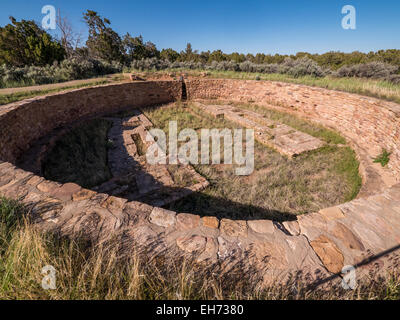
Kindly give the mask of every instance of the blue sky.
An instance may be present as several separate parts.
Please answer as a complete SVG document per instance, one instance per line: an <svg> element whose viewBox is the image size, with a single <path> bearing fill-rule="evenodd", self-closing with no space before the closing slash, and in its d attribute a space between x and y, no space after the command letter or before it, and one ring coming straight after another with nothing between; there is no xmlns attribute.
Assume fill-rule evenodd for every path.
<svg viewBox="0 0 400 320"><path fill-rule="evenodd" d="M321 53L334 50L348 52L356 50L365 52L383 49L400 49L400 0L274 0L196 0L153 0L149 1L129 0L54 0L0 0L0 25L3 26L8 23L10 14L18 19L27 19L42 20L41 8L45 5L53 5L69 18L75 29L87 35L86 28L82 20L82 13L88 9L92 9L111 20L113 28L122 35L128 32L132 35L143 35L144 39L154 42L159 49L170 47L178 51L183 50L188 42L192 43L193 48L201 51L221 49L225 52L290 54L302 51ZM357 30L344 30L341 26L341 8L349 3L357 9Z"/></svg>

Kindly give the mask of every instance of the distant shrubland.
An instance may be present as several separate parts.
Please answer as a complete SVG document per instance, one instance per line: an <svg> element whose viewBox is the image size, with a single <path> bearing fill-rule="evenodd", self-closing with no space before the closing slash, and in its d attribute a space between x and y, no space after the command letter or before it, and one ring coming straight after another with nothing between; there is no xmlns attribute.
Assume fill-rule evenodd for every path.
<svg viewBox="0 0 400 320"><path fill-rule="evenodd" d="M220 50L197 52L189 42L185 50L178 52L170 48L158 50L155 44L149 41L145 42L141 35L133 36L128 33L122 36L112 29L110 20L99 16L95 11L89 10L82 15L88 29L88 38L85 44L80 43L81 37L73 32L73 28L63 16L58 19L59 38L53 37L33 21L24 20L18 21L10 16L10 23L0 29L0 87L7 87L61 82L71 80L87 78L124 71L139 70L143 71L177 69L224 71L269 74L285 74L296 78L304 76L319 78L327 76L342 78L347 77L367 78L384 80L396 84L400 83L400 50L382 50L375 52L364 53L356 51L351 53L333 52L314 54L300 52L295 55L263 54L224 53Z"/></svg>
<svg viewBox="0 0 400 320"><path fill-rule="evenodd" d="M122 63L116 62L110 63L94 59L87 59L72 58L63 60L59 64L56 60L52 65L42 66L33 66L17 67L4 65L0 67L0 87L9 87L25 85L30 85L55 83L73 80L84 79L95 77L103 75L121 72L123 67Z"/></svg>

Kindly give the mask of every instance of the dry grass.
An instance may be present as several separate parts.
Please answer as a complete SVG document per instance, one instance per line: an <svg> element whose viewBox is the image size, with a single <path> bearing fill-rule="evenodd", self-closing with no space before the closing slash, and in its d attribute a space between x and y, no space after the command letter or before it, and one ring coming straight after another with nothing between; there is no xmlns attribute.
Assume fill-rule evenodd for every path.
<svg viewBox="0 0 400 320"><path fill-rule="evenodd" d="M149 261L135 254L128 259L121 259L118 243L112 241L101 246L89 246L85 243L66 239L61 240L53 236L41 233L23 217L27 214L27 210L16 201L0 198L0 299L53 299L57 300L74 299L121 299L150 300L167 299L176 300L199 299L213 300L218 299L268 299L272 300L289 299L358 299L387 299L398 300L400 296L400 278L398 273L389 274L383 278L358 283L356 290L345 291L339 286L331 286L326 289L308 287L301 283L291 282L282 285L276 284L267 288L262 288L238 270L226 276L219 276L186 260L176 261L167 261L160 258ZM41 272L45 265L52 265L56 271L56 290L44 290L41 285L44 276Z"/></svg>
<svg viewBox="0 0 400 320"><path fill-rule="evenodd" d="M274 119L287 123L325 140L331 144L317 150L303 154L292 160L265 146L256 142L255 147L255 171L249 176L245 177L235 175L235 165L195 165L195 170L208 179L211 184L206 190L189 196L170 205L169 209L181 212L191 212L202 215L209 215L233 218L259 218L281 220L292 219L294 214L312 212L347 201L355 197L360 189L361 181L358 172L358 164L354 152L348 147L338 146L334 143L342 143L346 141L335 132L291 116L264 109L265 114L274 115ZM156 127L168 132L168 122L175 119L178 123L178 131L184 128L192 128L198 131L202 128L237 128L238 126L223 119L216 119L205 114L190 103L186 105L179 103L162 107L143 110L152 121ZM259 112L259 107L246 105L247 108L253 108Z"/></svg>

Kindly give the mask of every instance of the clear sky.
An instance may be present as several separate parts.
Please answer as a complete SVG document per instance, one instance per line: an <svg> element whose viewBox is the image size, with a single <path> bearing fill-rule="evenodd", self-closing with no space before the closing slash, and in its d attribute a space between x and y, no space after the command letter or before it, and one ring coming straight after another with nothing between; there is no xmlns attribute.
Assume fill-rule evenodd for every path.
<svg viewBox="0 0 400 320"><path fill-rule="evenodd" d="M142 35L145 41L153 41L159 49L170 47L178 51L183 50L187 42L191 43L194 49L203 50L213 50L220 49L226 52L288 54L304 51L315 53L321 53L334 50L348 52L356 50L365 52L383 49L400 49L400 0L394 0L228 0L150 0L144 1L135 0L0 0L0 25L5 26L10 15L18 19L27 19L42 20L41 8L45 5L53 5L69 18L76 30L88 35L81 14L88 9L95 10L101 15L110 19L115 30L122 35L128 32L132 35ZM345 5L353 5L357 11L357 30L344 30L341 25L342 16L341 9Z"/></svg>

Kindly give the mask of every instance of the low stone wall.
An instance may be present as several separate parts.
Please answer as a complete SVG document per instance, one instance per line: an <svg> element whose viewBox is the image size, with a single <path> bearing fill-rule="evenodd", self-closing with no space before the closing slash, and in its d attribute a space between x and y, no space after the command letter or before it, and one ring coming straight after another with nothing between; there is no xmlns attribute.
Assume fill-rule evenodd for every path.
<svg viewBox="0 0 400 320"><path fill-rule="evenodd" d="M13 164L20 154L29 147L30 143L57 127L84 117L117 111L126 107L138 107L166 103L182 98L182 83L170 81L141 82L81 89L32 99L0 107L0 195L21 199L29 208L34 222L42 229L71 237L79 235L97 243L113 237L119 237L125 253L130 254L139 247L151 255L188 255L207 265L217 265L221 273L227 272L239 266L245 271L260 277L265 284L278 280L284 281L292 276L310 281L322 280L341 271L344 265L358 265L367 272L383 273L397 265L397 252L378 257L383 252L391 250L400 244L400 184L395 184L399 179L400 168L399 123L399 106L392 103L345 93L282 83L230 80L190 80L186 85L189 99L219 98L238 101L252 101L270 107L292 112L337 129L354 144L364 166L365 171L382 178L383 183L378 183L376 190L369 190L372 195L314 213L300 216L297 221L280 223L266 220L233 220L178 213L84 189L74 183L58 184L18 168ZM372 162L371 157L377 155L383 146L392 151L389 169L381 171ZM362 263L377 258L379 263Z"/></svg>

